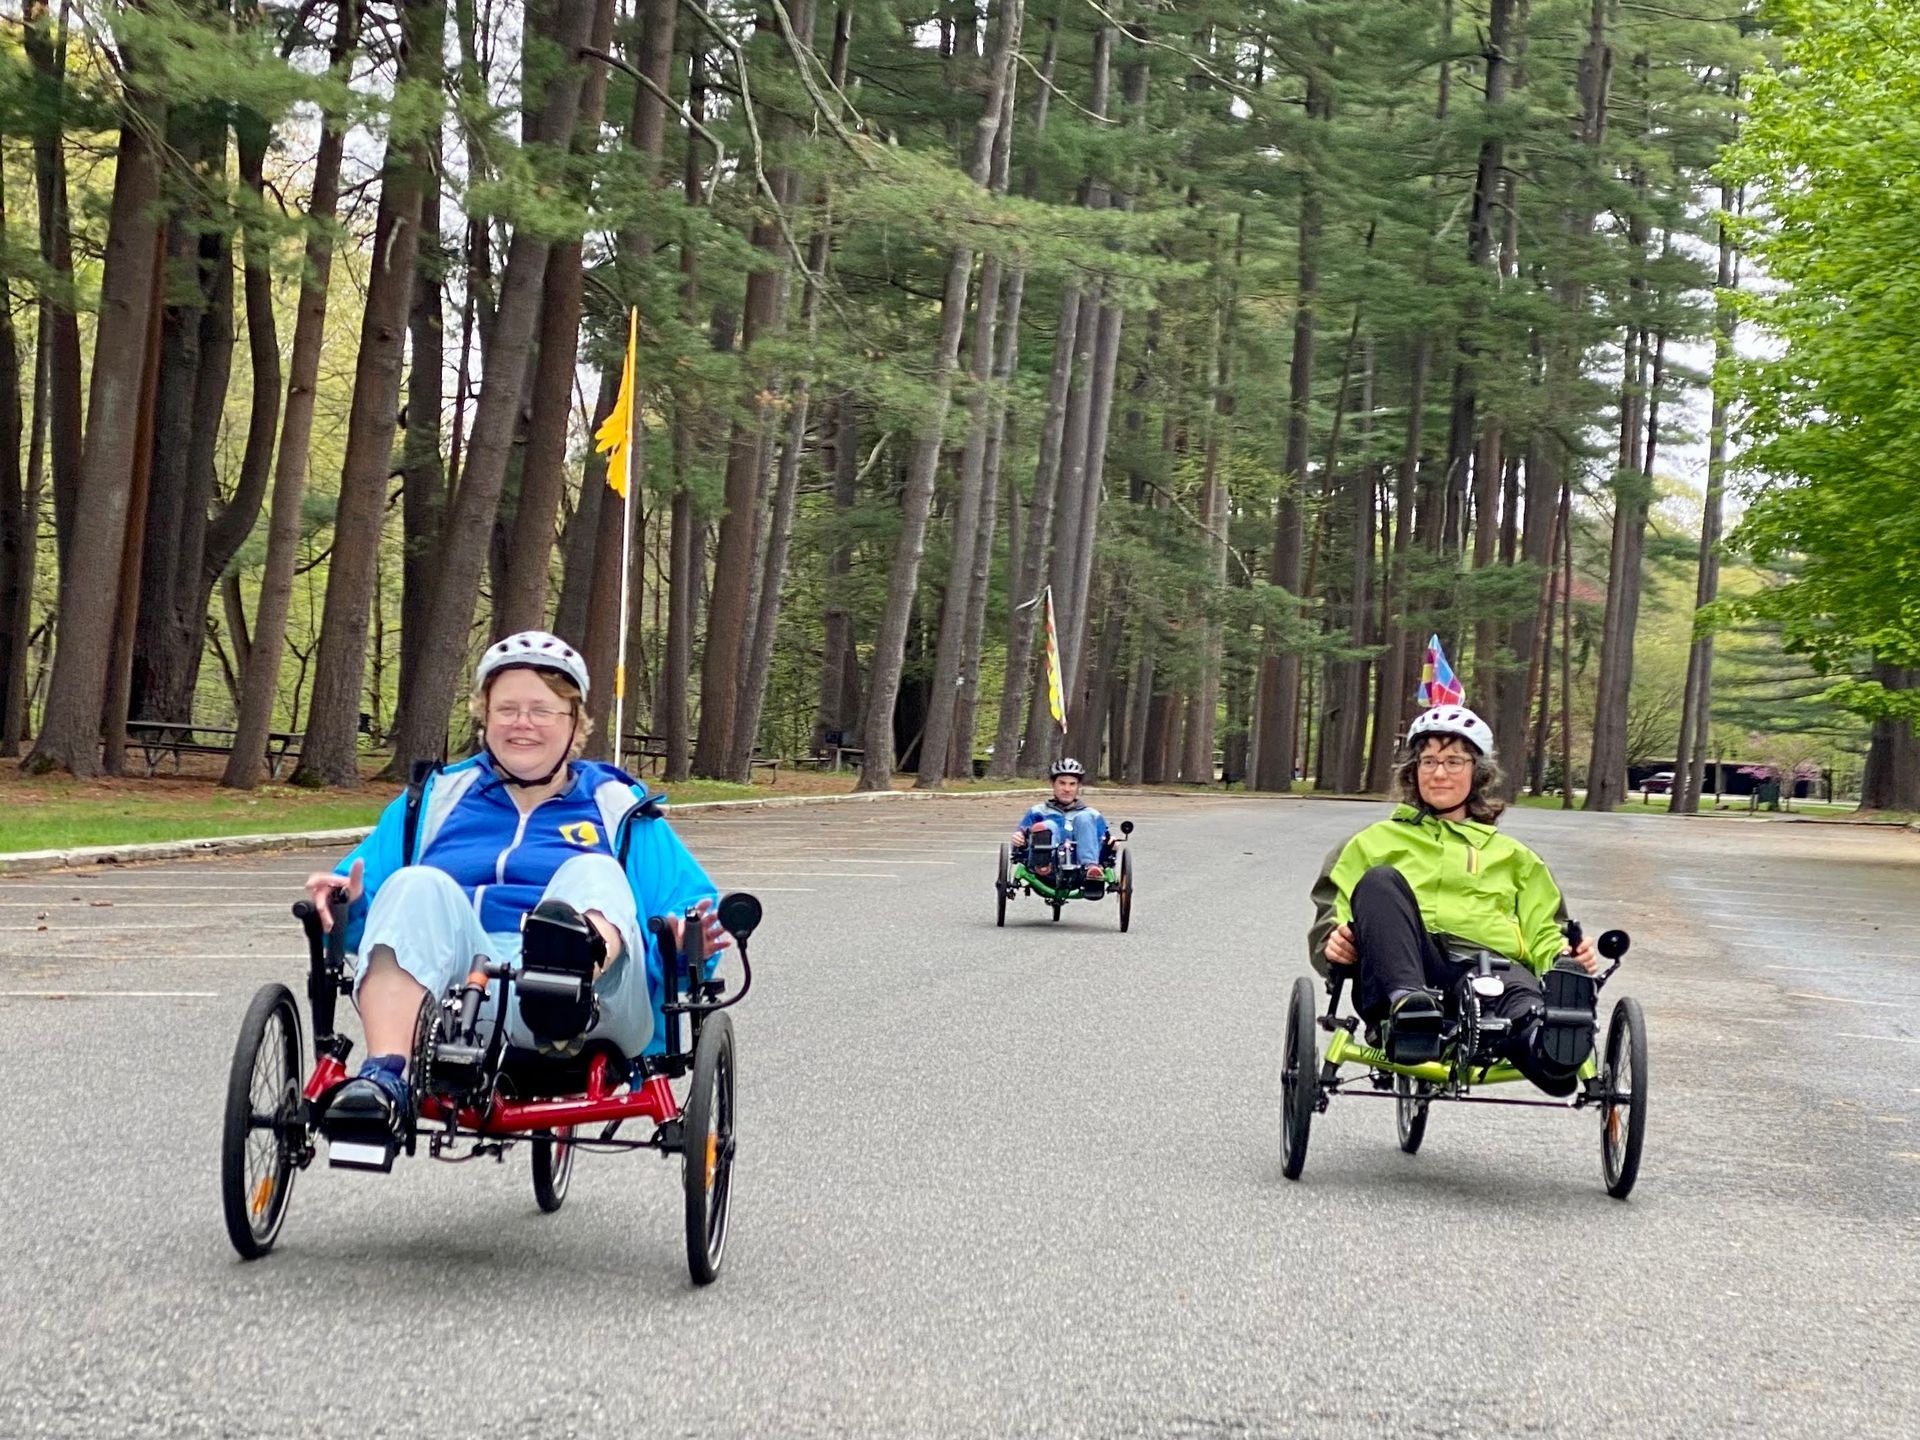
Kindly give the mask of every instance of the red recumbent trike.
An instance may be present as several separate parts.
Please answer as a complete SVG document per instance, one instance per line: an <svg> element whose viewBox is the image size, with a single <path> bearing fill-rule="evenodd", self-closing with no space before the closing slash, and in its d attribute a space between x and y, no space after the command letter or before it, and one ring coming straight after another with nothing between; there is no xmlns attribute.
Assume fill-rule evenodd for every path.
<svg viewBox="0 0 1920 1440"><path fill-rule="evenodd" d="M271 1250L283 1225L295 1175L312 1163L323 1138L333 1167L386 1172L399 1151L412 1155L423 1139L432 1158L454 1161L503 1156L518 1140L530 1140L534 1191L543 1211L556 1212L565 1200L577 1150L650 1150L682 1158L688 1264L694 1283L709 1284L718 1274L727 1236L731 1173L735 1155L735 1045L728 1008L744 998L753 981L746 945L763 912L756 897L740 891L722 897L716 912L741 952L740 991L724 998L725 982L712 977L701 918L689 910L677 943L672 922L656 917L648 921L663 963L663 1052L631 1060L609 1044L590 1040L576 1055L549 1055L507 1043L510 994L592 1012L591 969L545 968L537 955L511 967L478 956L466 981L423 1001L408 1066L411 1104L392 1134L327 1136L318 1125L334 1090L346 1080L351 1040L334 1029L336 1002L354 983L345 959L345 893L336 890L330 932L307 900L293 905L309 941L308 993L315 1063L302 1077L300 1017L293 994L283 983L258 990L244 1018L230 1070L222 1144L222 1198L228 1236L242 1258L258 1258ZM645 1137L618 1133L630 1121L651 1125ZM690 1075L678 1096L672 1082Z"/></svg>

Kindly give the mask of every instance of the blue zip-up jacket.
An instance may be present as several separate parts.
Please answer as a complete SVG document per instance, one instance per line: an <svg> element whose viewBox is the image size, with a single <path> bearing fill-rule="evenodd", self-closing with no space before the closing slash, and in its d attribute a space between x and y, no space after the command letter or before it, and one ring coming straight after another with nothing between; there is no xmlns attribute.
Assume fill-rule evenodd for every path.
<svg viewBox="0 0 1920 1440"><path fill-rule="evenodd" d="M486 755L478 755L434 773L427 779L418 814L413 863L429 864L449 874L474 901L483 928L491 933L515 932L561 864L579 853L625 854L625 871L643 926L648 917L681 914L700 899L717 899L713 882L650 801L661 799L617 767L594 761L573 761L574 785L523 816ZM405 793L388 805L370 835L335 867L344 876L357 858L364 862L364 893L350 911L346 947L356 949L372 896L404 863ZM661 963L654 940L643 928L648 982L656 1013L654 1049L660 1046Z"/></svg>
<svg viewBox="0 0 1920 1440"><path fill-rule="evenodd" d="M1071 831L1075 845L1075 862L1081 865L1100 864L1108 828L1102 813L1077 799L1065 808L1050 796L1031 807L1022 817L1017 828L1025 833L1036 823L1045 822L1053 832L1057 845Z"/></svg>

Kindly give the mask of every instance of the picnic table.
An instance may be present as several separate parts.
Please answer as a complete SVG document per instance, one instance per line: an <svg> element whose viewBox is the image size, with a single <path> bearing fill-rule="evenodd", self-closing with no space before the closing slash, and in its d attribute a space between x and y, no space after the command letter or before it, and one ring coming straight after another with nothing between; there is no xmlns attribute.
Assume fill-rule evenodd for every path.
<svg viewBox="0 0 1920 1440"><path fill-rule="evenodd" d="M636 775L645 775L650 765L656 774L663 770L667 751L665 737L642 732L632 732L625 737L621 747L622 757ZM750 760L750 767L754 769L764 768L772 771L772 779L776 781L781 760L777 757L768 757L756 752Z"/></svg>
<svg viewBox="0 0 1920 1440"><path fill-rule="evenodd" d="M857 746L830 743L822 746L812 753L795 761L797 767L828 770L839 773L847 763L858 765L864 758L864 748Z"/></svg>
<svg viewBox="0 0 1920 1440"><path fill-rule="evenodd" d="M180 722L143 721L127 722L127 746L142 753L147 776L153 777L162 759L172 755L176 774L180 773L182 756L186 754L231 755L239 731L235 728ZM304 736L303 732L268 731L264 758L270 777L277 779L278 769L289 756L298 757Z"/></svg>

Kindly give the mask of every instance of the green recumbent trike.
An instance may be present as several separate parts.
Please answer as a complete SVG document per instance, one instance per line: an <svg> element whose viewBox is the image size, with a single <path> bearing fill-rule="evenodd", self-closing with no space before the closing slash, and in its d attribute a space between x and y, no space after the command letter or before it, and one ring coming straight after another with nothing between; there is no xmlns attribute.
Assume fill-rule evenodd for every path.
<svg viewBox="0 0 1920 1440"><path fill-rule="evenodd" d="M1396 1064L1354 1016L1337 1014L1346 977L1337 973L1325 982L1331 998L1325 1012L1318 1015L1314 981L1304 976L1295 980L1289 1005L1282 1075L1283 1174L1297 1180L1304 1168L1312 1120L1338 1094L1391 1096L1395 1103L1399 1146L1408 1155L1420 1150L1430 1108L1437 1101L1596 1111L1600 1119L1602 1175L1608 1194L1625 1200L1637 1179L1647 1112L1647 1032L1641 1006L1625 996L1611 1008L1604 1045L1595 1048L1598 990L1615 971L1631 942L1625 931L1613 930L1600 935L1596 949L1614 964L1596 977L1557 967L1543 977L1546 1018L1556 1034L1587 1050L1577 1072L1577 1088L1568 1098L1487 1095L1480 1091L1526 1079L1519 1070L1499 1056L1509 1021L1481 1010L1481 998L1498 996L1504 986L1496 972L1512 963L1491 955L1479 956L1478 973L1465 978L1448 998L1439 1058L1418 1063ZM1317 1053L1316 1028L1332 1034L1323 1057ZM1568 925L1569 945L1579 945L1579 926ZM1361 1067L1341 1075L1342 1065ZM1571 1065L1579 1050L1564 1057Z"/></svg>
<svg viewBox="0 0 1920 1440"><path fill-rule="evenodd" d="M1085 862L1076 857L1071 835L1056 842L1050 831L1036 828L1023 855L1016 857L1012 844L1003 842L999 849L999 866L996 882L997 926L1005 927L1008 901L1020 894L1038 895L1050 908L1053 921L1058 921L1068 901L1101 898L1109 888L1115 896L1120 930L1124 933L1129 929L1134 886L1131 856L1124 843L1135 828L1130 820L1119 824L1119 835L1106 834L1098 862L1106 878L1097 882L1088 882Z"/></svg>

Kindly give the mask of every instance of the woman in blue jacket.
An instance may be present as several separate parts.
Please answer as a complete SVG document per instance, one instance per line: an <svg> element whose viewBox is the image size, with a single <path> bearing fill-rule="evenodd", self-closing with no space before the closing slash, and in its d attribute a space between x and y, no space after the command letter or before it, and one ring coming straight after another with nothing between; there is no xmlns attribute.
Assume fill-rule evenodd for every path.
<svg viewBox="0 0 1920 1440"><path fill-rule="evenodd" d="M531 630L510 636L487 649L477 668L470 708L480 738L479 753L430 777L410 822L405 795L388 806L372 834L334 869L309 875L305 887L330 929L327 893L344 883L350 901L348 947L361 958L353 992L368 1050L357 1077L336 1091L329 1117L394 1121L408 1104L406 1065L421 1000L439 996L468 973L477 954L505 964L519 959L522 921L533 908L585 920L605 948L593 981L598 1013L590 1031L565 1044L570 1051L601 1037L632 1057L653 1046L662 969L644 918L698 909L706 918L710 952L728 943L712 912L714 885L668 825L645 788L611 765L579 759L592 724L584 711L590 682L583 657L551 634ZM510 1043L537 1047L521 1016L517 997L508 1018Z"/></svg>

